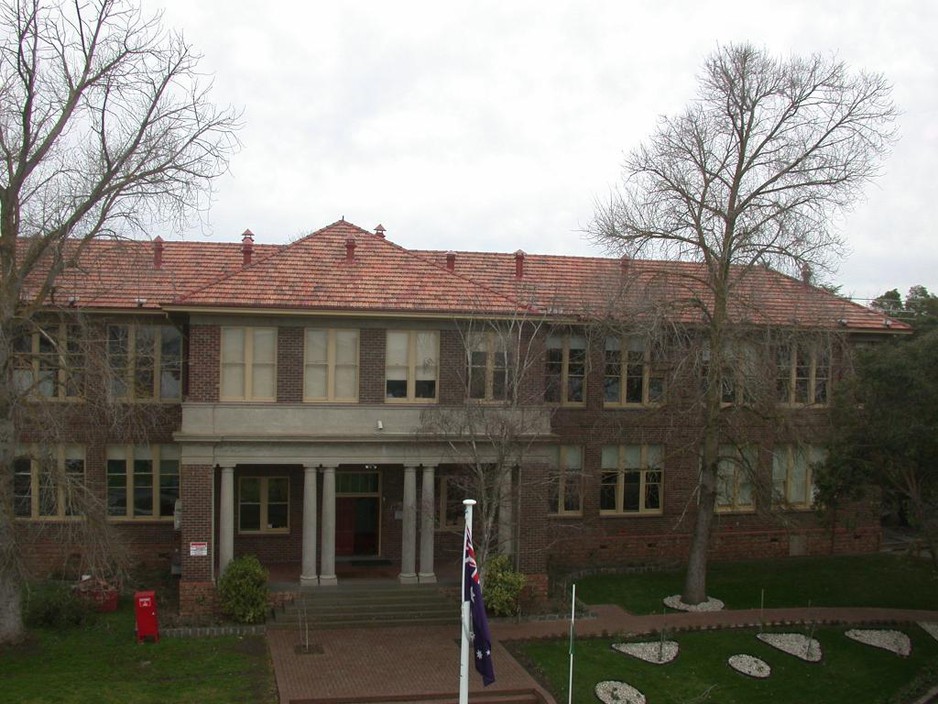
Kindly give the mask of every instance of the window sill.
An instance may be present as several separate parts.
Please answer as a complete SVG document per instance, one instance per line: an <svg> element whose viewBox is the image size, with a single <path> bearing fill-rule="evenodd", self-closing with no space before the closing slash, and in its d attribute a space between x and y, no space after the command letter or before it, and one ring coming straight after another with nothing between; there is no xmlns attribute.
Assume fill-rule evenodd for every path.
<svg viewBox="0 0 938 704"><path fill-rule="evenodd" d="M238 531L236 535L251 537L266 537L289 536L290 532L289 528L285 529L276 529L257 531Z"/></svg>
<svg viewBox="0 0 938 704"><path fill-rule="evenodd" d="M599 513L600 518L611 518L615 519L626 518L634 518L659 517L663 515L663 510L657 509L656 510L634 511L625 512L603 511Z"/></svg>
<svg viewBox="0 0 938 704"><path fill-rule="evenodd" d="M581 519L583 516L582 511L575 512L569 511L571 512L561 512L563 513L549 512L547 514L547 519L556 519L560 520L569 519Z"/></svg>

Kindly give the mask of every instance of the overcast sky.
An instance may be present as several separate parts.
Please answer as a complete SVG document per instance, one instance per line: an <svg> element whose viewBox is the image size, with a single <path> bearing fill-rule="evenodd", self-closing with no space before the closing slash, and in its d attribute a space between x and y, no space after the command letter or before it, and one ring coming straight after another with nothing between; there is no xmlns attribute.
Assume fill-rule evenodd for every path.
<svg viewBox="0 0 938 704"><path fill-rule="evenodd" d="M165 24L178 29L204 54L203 69L215 75L214 100L244 109L243 147L219 183L207 224L191 229L185 236L235 241L247 227L264 243L287 242L343 217L367 229L383 223L389 239L405 247L605 255L581 233L591 219L593 203L618 181L623 154L648 137L659 115L677 113L692 99L700 66L719 44L747 40L776 54L832 52L851 66L883 73L894 86L894 98L901 111L900 138L865 197L838 225L852 251L829 281L842 284L844 293L862 298L919 283L938 290L938 246L932 212L938 202L938 3L933 0L722 0L592 0L433 2L355 2L208 0L142 0L147 11L166 7Z"/></svg>

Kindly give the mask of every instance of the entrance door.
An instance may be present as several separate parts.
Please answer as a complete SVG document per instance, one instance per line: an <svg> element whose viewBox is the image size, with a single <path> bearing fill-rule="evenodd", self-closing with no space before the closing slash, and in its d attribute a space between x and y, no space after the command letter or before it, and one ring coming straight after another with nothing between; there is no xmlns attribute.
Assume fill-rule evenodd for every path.
<svg viewBox="0 0 938 704"><path fill-rule="evenodd" d="M380 476L377 471L368 470L364 471L345 471L337 473L336 502L336 556L350 556L373 557L380 554Z"/></svg>

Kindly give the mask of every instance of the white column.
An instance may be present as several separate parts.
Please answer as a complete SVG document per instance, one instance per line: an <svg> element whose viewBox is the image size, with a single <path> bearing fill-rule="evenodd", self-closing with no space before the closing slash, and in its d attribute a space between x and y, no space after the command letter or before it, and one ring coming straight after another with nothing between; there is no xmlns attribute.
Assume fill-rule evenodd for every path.
<svg viewBox="0 0 938 704"><path fill-rule="evenodd" d="M504 469L499 484L498 544L500 553L508 556L512 556L514 543L513 538L513 520L512 479L512 471L510 467Z"/></svg>
<svg viewBox="0 0 938 704"><path fill-rule="evenodd" d="M317 572L317 467L312 465L304 465L303 521L302 526L302 565L300 581L301 586L316 586L319 582Z"/></svg>
<svg viewBox="0 0 938 704"><path fill-rule="evenodd" d="M324 467L323 472L322 539L322 555L319 582L320 586L330 586L338 584L335 572L336 506L335 467Z"/></svg>
<svg viewBox="0 0 938 704"><path fill-rule="evenodd" d="M222 466L221 471L221 483L219 517L219 575L223 574L227 566L233 558L234 522L234 466Z"/></svg>
<svg viewBox="0 0 938 704"><path fill-rule="evenodd" d="M434 569L435 508L434 485L435 466L424 466L422 481L420 540L420 571L418 575L419 583L433 583L437 581Z"/></svg>
<svg viewBox="0 0 938 704"><path fill-rule="evenodd" d="M416 563L416 540L417 520L416 497L416 466L405 466L404 471L402 541L402 550L401 571L399 577L400 583L412 584L417 582Z"/></svg>

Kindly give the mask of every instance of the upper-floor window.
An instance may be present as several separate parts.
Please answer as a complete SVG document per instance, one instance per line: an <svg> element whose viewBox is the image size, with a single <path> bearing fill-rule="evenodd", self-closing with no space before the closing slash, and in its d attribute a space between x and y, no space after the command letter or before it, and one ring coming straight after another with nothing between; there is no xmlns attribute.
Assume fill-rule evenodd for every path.
<svg viewBox="0 0 938 704"><path fill-rule="evenodd" d="M755 473L758 457L756 448L750 446L742 447L724 445L719 448L716 507L717 511L734 512L749 512L755 509L752 477Z"/></svg>
<svg viewBox="0 0 938 704"><path fill-rule="evenodd" d="M289 533L289 477L242 477L239 482L238 517L239 533Z"/></svg>
<svg viewBox="0 0 938 704"><path fill-rule="evenodd" d="M277 327L223 327L221 331L221 400L248 401L276 401L276 377Z"/></svg>
<svg viewBox="0 0 938 704"><path fill-rule="evenodd" d="M831 373L830 362L830 349L826 344L800 341L778 347L776 352L777 366L777 379L778 401L783 404L799 405L826 404L828 400Z"/></svg>
<svg viewBox="0 0 938 704"><path fill-rule="evenodd" d="M548 513L562 515L580 515L582 508L582 472L583 452L580 446L559 446L554 449L554 458L548 490L549 496Z"/></svg>
<svg viewBox="0 0 938 704"><path fill-rule="evenodd" d="M114 518L143 519L172 519L176 500L180 497L180 454L178 445L108 445L106 466L108 515Z"/></svg>
<svg viewBox="0 0 938 704"><path fill-rule="evenodd" d="M566 336L552 335L547 338L546 351L546 370L545 402L575 405L583 405L585 401L585 391L587 356L587 339L583 336Z"/></svg>
<svg viewBox="0 0 938 704"><path fill-rule="evenodd" d="M664 376L654 368L650 347L645 338L633 335L624 337L607 337L605 344L604 400L606 405L646 405L662 402L664 393Z"/></svg>
<svg viewBox="0 0 938 704"><path fill-rule="evenodd" d="M663 509L663 445L614 445L602 447L602 465L600 489L600 514L659 514Z"/></svg>
<svg viewBox="0 0 938 704"><path fill-rule="evenodd" d="M83 395L85 356L82 344L83 338L81 326L75 324L53 323L14 338L13 344L13 385L22 394L53 399L78 398Z"/></svg>
<svg viewBox="0 0 938 704"><path fill-rule="evenodd" d="M305 332L304 375L304 401L331 401L354 402L358 397L359 330L307 328Z"/></svg>
<svg viewBox="0 0 938 704"><path fill-rule="evenodd" d="M78 516L81 511L80 493L84 486L85 453L83 447L78 445L48 445L19 449L13 463L13 504L15 517L39 519Z"/></svg>
<svg viewBox="0 0 938 704"><path fill-rule="evenodd" d="M503 401L508 398L509 388L509 355L507 341L504 336L495 331L474 332L467 335L468 394L470 399L490 401Z"/></svg>
<svg viewBox="0 0 938 704"><path fill-rule="evenodd" d="M179 330L171 325L115 324L107 327L107 351L111 392L114 397L135 400L179 400L181 396L182 358L182 336Z"/></svg>
<svg viewBox="0 0 938 704"><path fill-rule="evenodd" d="M439 334L435 331L404 331L388 330L387 335L386 360L386 399L397 401L436 401L437 395L438 362L439 356Z"/></svg>
<svg viewBox="0 0 938 704"><path fill-rule="evenodd" d="M814 467L824 461L827 452L821 447L809 445L783 445L775 448L773 455L773 500L777 503L793 508L810 508L814 500Z"/></svg>

